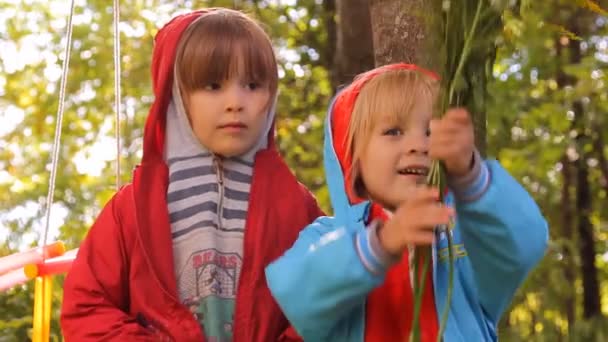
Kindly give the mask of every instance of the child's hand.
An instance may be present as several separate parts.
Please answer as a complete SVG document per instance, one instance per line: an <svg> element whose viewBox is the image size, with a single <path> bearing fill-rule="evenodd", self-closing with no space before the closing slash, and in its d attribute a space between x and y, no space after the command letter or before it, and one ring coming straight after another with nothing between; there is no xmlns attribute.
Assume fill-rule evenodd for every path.
<svg viewBox="0 0 608 342"><path fill-rule="evenodd" d="M449 223L450 219L454 214L454 209L441 204L439 201L439 193L438 189L425 186L415 189L406 201L399 205L393 216L378 230L378 238L381 245L388 254L395 255L400 255L409 244L420 245L428 245L433 243L435 226Z"/></svg>
<svg viewBox="0 0 608 342"><path fill-rule="evenodd" d="M432 120L430 127L431 134L430 139L429 154L432 158L443 161L447 172L451 176L461 176L465 175L470 171L472 164L475 146L474 129L470 114L464 109L452 109L447 111L443 118Z"/></svg>

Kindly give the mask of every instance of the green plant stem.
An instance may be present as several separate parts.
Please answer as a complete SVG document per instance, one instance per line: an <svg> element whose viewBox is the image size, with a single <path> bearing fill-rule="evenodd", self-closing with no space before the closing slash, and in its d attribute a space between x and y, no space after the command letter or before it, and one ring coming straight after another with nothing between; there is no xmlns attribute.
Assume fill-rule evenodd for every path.
<svg viewBox="0 0 608 342"><path fill-rule="evenodd" d="M452 103L453 96L455 88L455 85L461 73L469 53L471 42L476 30L479 18L481 12L482 4L484 0L479 0L471 29L467 34L464 45L457 68L453 77L449 88L448 97L448 104Z"/></svg>
<svg viewBox="0 0 608 342"><path fill-rule="evenodd" d="M445 331L447 324L451 303L453 288L454 261L453 248L453 239L450 233L449 228L447 228L446 232L448 243L448 254L449 258L448 281L447 297L444 309L441 318L439 331L437 337L438 342L442 341L443 335Z"/></svg>
<svg viewBox="0 0 608 342"><path fill-rule="evenodd" d="M452 104L456 83L459 79L466 61L469 55L472 41L476 32L482 8L483 0L479 0L477 6L471 29L467 34L457 68L450 83L446 106ZM448 273L448 286L445 305L441 318L439 332L437 336L437 340L438 342L442 341L449 317L449 312L451 305L451 301L453 293L454 263L453 238L449 226L445 232L447 236L448 244L448 254L449 258Z"/></svg>
<svg viewBox="0 0 608 342"><path fill-rule="evenodd" d="M409 342L415 342L420 341L420 313L422 305L423 295L427 276L430 265L430 261L431 257L430 252L430 248L416 248L414 258L414 293L415 297L414 310L414 318L413 318ZM421 257L424 257L423 263L422 274L419 275L419 266Z"/></svg>

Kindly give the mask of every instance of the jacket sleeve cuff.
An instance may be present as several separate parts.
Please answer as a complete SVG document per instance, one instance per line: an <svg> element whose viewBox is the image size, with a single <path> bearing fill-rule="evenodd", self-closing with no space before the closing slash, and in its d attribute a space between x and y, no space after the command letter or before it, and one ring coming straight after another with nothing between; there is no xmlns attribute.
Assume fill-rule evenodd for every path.
<svg viewBox="0 0 608 342"><path fill-rule="evenodd" d="M448 177L448 185L457 199L466 202L473 202L482 196L487 189L490 183L490 172L487 166L483 161L478 151L476 149L473 156L473 165L468 174L460 177Z"/></svg>
<svg viewBox="0 0 608 342"><path fill-rule="evenodd" d="M373 274L378 275L384 274L391 265L399 260L395 257L386 252L380 243L377 232L380 222L381 221L375 220L365 229L358 232L355 237L355 244L357 253L365 268Z"/></svg>

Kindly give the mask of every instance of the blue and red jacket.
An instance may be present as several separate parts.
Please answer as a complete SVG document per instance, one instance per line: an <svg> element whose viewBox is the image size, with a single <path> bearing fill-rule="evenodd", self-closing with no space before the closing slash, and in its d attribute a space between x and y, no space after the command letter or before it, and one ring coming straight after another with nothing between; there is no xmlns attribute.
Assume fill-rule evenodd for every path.
<svg viewBox="0 0 608 342"><path fill-rule="evenodd" d="M358 198L353 194L348 172L351 162L344 145L352 109L361 88L366 82L380 73L395 69L416 69L422 72L429 72L408 64L395 64L379 68L365 74L337 95L329 110L325 127L324 166L335 216L319 218L302 232L294 245L282 256L265 269L271 292L298 333L306 341L320 342L327 341L369 342L402 341L409 336L413 304L407 256L392 266L382 264L370 249L370 222L382 216L382 209L369 201ZM456 221L452 233L454 243L455 267L453 294L443 341L496 341L498 321L509 304L515 292L530 271L544 255L548 240L547 224L534 200L496 161L483 161L477 178L461 193L450 193L448 199L456 207ZM446 306L448 278L447 237L439 233L432 248L432 266L424 295L421 321L422 341L436 341L439 317Z"/></svg>

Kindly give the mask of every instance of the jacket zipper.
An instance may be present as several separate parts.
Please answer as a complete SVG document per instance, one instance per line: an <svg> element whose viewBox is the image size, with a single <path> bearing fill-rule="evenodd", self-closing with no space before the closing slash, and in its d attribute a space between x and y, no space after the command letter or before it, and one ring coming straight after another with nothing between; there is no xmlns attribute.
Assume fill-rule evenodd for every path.
<svg viewBox="0 0 608 342"><path fill-rule="evenodd" d="M214 164L216 173L216 177L218 185L218 211L217 215L218 219L218 230L222 229L223 212L224 188L224 172L223 168L222 161L218 156L214 156Z"/></svg>

